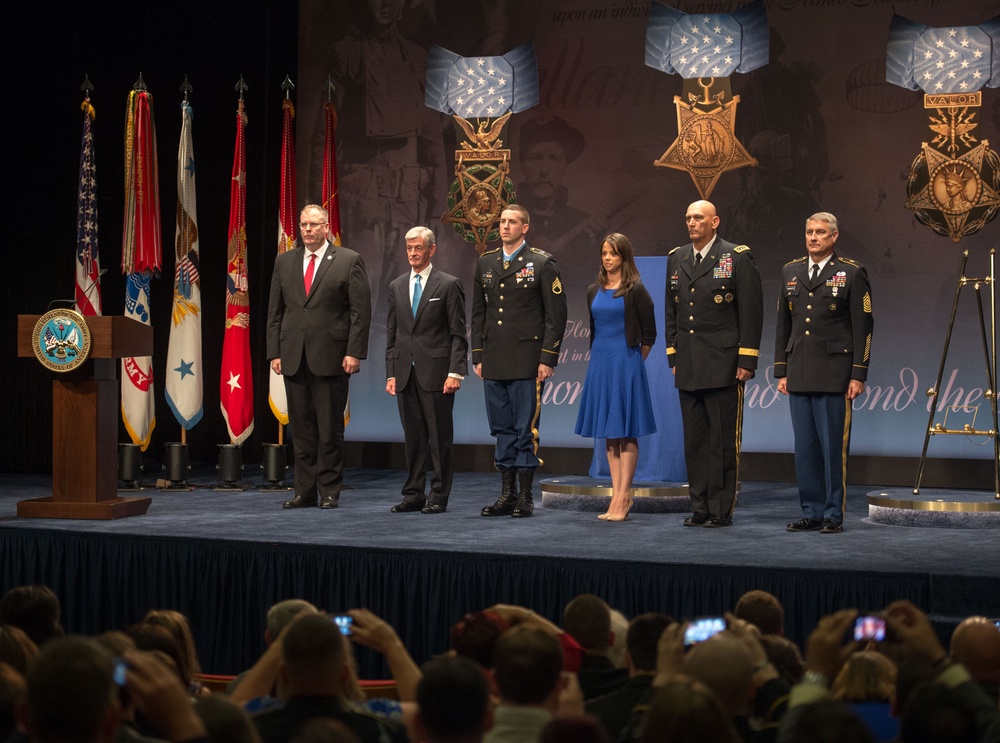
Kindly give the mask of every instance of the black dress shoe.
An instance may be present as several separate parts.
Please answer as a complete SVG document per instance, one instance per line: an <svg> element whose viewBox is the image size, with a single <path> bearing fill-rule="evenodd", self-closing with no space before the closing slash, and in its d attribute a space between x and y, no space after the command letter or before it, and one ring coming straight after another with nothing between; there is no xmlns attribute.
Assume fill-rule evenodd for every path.
<svg viewBox="0 0 1000 743"><path fill-rule="evenodd" d="M430 504L421 508L421 514L438 514L446 512L446 506L439 504Z"/></svg>
<svg viewBox="0 0 1000 743"><path fill-rule="evenodd" d="M706 528L719 528L731 526L733 522L731 517L729 517L718 515L711 515L703 525Z"/></svg>
<svg viewBox="0 0 1000 743"><path fill-rule="evenodd" d="M839 533L843 532L842 524L830 519L824 519L821 526L820 531L821 534Z"/></svg>
<svg viewBox="0 0 1000 743"><path fill-rule="evenodd" d="M334 496L325 496L320 499L319 506L322 509L333 509L338 507L339 503L338 497Z"/></svg>
<svg viewBox="0 0 1000 743"><path fill-rule="evenodd" d="M683 523L684 526L703 526L708 521L709 517L707 514L695 513L693 515L685 519Z"/></svg>
<svg viewBox="0 0 1000 743"><path fill-rule="evenodd" d="M792 532L803 532L819 530L822 526L822 522L813 519L803 518L791 523L786 526L786 530Z"/></svg>
<svg viewBox="0 0 1000 743"><path fill-rule="evenodd" d="M403 513L420 511L425 506L425 501L421 500L422 501L404 501L390 508L391 513Z"/></svg>
<svg viewBox="0 0 1000 743"><path fill-rule="evenodd" d="M287 509L298 508L313 507L317 505L317 501L315 497L311 498L301 495L295 495L292 499L284 502L282 507Z"/></svg>

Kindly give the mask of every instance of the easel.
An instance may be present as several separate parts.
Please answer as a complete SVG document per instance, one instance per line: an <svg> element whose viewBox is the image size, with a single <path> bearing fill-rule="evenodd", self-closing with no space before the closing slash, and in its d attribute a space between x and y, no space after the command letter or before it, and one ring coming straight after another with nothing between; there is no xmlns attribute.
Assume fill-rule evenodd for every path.
<svg viewBox="0 0 1000 743"><path fill-rule="evenodd" d="M998 422L998 407L996 383L998 374L996 344L997 337L996 270L996 248L991 248L989 252L989 276L984 278L972 278L965 275L970 251L963 251L961 265L940 364L935 384L926 394L932 401L913 493L919 494L930 437L936 435L985 436L992 439L994 454L994 486L995 498L1000 500L1000 426ZM974 289L976 296L980 329L988 382L983 396L990 401L991 415L988 429L982 430L974 427L974 422L957 429L950 429L943 423L933 423L937 407L936 399L940 391L952 335L956 319L961 290L967 286ZM982 300L982 291L985 284L990 299L989 336Z"/></svg>

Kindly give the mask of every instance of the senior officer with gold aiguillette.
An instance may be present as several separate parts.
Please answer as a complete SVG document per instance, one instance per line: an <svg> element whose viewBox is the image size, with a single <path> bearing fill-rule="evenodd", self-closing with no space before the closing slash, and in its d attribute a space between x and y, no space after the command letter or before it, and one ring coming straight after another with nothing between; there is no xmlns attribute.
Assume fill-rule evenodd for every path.
<svg viewBox="0 0 1000 743"><path fill-rule="evenodd" d="M529 214L524 207L510 203L501 213L499 228L502 246L479 257L475 278L471 332L472 358L476 374L483 379L487 412L491 433L496 438L495 465L502 475L502 493L494 504L483 509L481 516L529 517L533 514L532 483L535 469L542 463L537 455L542 386L557 365L567 318L567 304L555 258L548 253L528 246Z"/></svg>
<svg viewBox="0 0 1000 743"><path fill-rule="evenodd" d="M827 212L818 212L806 220L806 255L783 266L777 313L774 374L779 392L788 395L794 435L796 475L803 518L787 525L788 532L819 531L825 534L842 532L846 492L846 465L850 436L852 401L864 391L869 365L873 324L871 288L865 267L835 253L834 246L839 235L837 217Z"/></svg>
<svg viewBox="0 0 1000 743"><path fill-rule="evenodd" d="M735 498L742 427L743 392L745 381L753 377L758 363L763 313L763 296L760 276L748 247L724 241L716 235L720 221L714 205L704 200L689 205L685 219L691 243L669 252L666 309L666 338L668 359L678 388L684 433L686 467L693 514L684 521L684 526L725 527L731 525Z"/></svg>

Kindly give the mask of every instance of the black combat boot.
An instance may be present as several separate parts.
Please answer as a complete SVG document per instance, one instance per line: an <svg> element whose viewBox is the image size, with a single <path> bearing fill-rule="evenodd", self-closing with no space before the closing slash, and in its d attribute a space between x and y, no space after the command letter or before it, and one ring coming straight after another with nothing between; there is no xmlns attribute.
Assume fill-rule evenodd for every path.
<svg viewBox="0 0 1000 743"><path fill-rule="evenodd" d="M517 471L513 470L501 470L502 482L502 491L500 496L495 503L491 506L484 507L481 512L481 516L485 517L502 516L511 515L518 501L518 496L515 490L515 483Z"/></svg>
<svg viewBox="0 0 1000 743"><path fill-rule="evenodd" d="M516 504L511 512L511 516L517 518L531 517L534 510L531 488L534 474L534 469L522 469L517 471L517 475L519 487L519 491Z"/></svg>

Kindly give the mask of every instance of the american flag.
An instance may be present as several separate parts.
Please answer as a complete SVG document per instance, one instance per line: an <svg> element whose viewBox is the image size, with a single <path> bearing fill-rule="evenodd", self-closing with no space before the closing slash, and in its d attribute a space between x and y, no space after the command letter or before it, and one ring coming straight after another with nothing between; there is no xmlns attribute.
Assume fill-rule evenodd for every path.
<svg viewBox="0 0 1000 743"><path fill-rule="evenodd" d="M94 157L92 126L95 115L95 111L88 98L81 104L84 114L78 190L76 276L76 289L75 294L77 309L84 315L102 315L102 306L98 244L98 220L96 200L96 169Z"/></svg>

